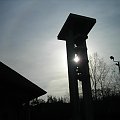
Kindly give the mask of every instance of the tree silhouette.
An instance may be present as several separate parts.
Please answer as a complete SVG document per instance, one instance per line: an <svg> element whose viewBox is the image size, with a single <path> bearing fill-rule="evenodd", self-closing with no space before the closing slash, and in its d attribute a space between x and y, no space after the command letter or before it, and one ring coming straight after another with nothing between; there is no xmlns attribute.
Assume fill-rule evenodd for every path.
<svg viewBox="0 0 120 120"><path fill-rule="evenodd" d="M96 53L93 53L95 54L89 56L89 62L90 74L92 86L92 92L93 98L97 99L100 98L105 98L103 97L108 96L118 93L120 90L120 78L115 69L113 66L109 65L105 62L103 58L99 57L100 56Z"/></svg>

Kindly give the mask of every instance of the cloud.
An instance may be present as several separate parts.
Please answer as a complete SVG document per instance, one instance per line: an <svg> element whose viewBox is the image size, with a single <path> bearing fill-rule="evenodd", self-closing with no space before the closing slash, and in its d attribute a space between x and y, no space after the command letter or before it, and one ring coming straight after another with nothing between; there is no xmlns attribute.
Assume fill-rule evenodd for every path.
<svg viewBox="0 0 120 120"><path fill-rule="evenodd" d="M48 84L47 90L49 95L50 94L60 96L62 96L66 94L66 92L67 94L69 90L68 89L68 80L64 78L66 77L64 75L60 77L59 76L55 79L51 80Z"/></svg>

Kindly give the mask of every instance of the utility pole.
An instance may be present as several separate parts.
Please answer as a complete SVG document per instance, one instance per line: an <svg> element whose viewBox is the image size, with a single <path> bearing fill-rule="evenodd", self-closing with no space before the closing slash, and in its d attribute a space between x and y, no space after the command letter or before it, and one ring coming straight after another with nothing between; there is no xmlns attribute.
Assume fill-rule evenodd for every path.
<svg viewBox="0 0 120 120"><path fill-rule="evenodd" d="M70 101L72 106L73 112L73 120L82 120L82 118L80 115L80 105L78 89L78 81L79 79L82 83L83 96L84 108L84 116L85 120L93 120L92 107L92 100L91 87L89 71L88 60L86 42L87 36L90 31L96 22L96 19L91 18L74 14L70 13L70 14L67 19L60 32L58 35L58 39L61 40L65 40L66 42L67 59L68 63L68 69L69 85L70 97ZM80 61L76 63L75 63L73 59L76 54L80 59Z"/></svg>
<svg viewBox="0 0 120 120"><path fill-rule="evenodd" d="M116 62L115 66L116 65L117 65L119 70L119 75L120 73L120 61L118 61L114 60L114 57L112 56L110 56L110 59L114 61L112 62Z"/></svg>

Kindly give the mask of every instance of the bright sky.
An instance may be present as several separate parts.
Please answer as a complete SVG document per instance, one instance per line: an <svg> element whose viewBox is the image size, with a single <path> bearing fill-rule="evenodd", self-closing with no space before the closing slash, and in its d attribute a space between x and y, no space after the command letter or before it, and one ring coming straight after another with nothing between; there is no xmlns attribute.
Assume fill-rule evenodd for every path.
<svg viewBox="0 0 120 120"><path fill-rule="evenodd" d="M4 63L9 66L34 83L48 92L48 94L59 96L64 95L68 93L68 86L67 69L66 50L64 41L58 41L57 36L67 18L70 12L71 13L96 18L97 22L89 34L87 42L88 50L89 54L96 52L103 57L108 61L110 61L109 57L112 55L118 60L120 60L120 53L119 55L120 47L120 4L120 0L0 0L0 60Z"/></svg>

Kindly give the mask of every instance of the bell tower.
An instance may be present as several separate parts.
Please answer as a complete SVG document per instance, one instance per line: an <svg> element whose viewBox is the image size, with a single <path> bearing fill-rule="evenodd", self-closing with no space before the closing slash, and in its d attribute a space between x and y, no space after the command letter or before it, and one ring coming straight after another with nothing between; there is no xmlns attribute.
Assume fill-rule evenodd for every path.
<svg viewBox="0 0 120 120"><path fill-rule="evenodd" d="M92 111L92 100L91 87L89 71L88 60L87 52L86 39L88 38L88 34L96 22L96 19L83 16L70 13L67 19L58 35L58 40L62 40L66 41L67 60L68 64L69 89L70 95L70 101L72 106L73 114L73 120L81 120L82 118L80 115L80 106L78 88L78 80L82 82L83 99L84 111L84 116L85 120L93 120ZM74 59L77 55L78 59L75 63Z"/></svg>

